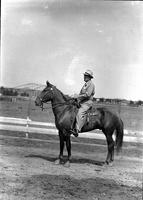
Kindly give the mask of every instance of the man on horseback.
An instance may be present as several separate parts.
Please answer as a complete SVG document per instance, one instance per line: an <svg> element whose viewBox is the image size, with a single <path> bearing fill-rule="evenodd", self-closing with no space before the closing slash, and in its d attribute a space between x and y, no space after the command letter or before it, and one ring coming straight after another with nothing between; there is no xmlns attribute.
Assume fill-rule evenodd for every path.
<svg viewBox="0 0 143 200"><path fill-rule="evenodd" d="M87 70L84 74L84 79L85 83L82 88L78 96L77 94L74 98L76 98L80 104L81 105L78 111L76 118L76 122L75 129L73 130L71 130L71 132L76 138L78 135L78 134L81 130L86 120L86 116L87 110L89 110L93 103L93 97L95 93L95 86L91 79L93 78L93 72L91 70Z"/></svg>
<svg viewBox="0 0 143 200"><path fill-rule="evenodd" d="M44 103L51 102L52 108L55 118L55 124L59 132L60 146L60 150L59 157L55 163L58 164L63 160L63 156L64 144L66 143L67 150L68 154L68 159L67 164L71 163L70 162L71 156L71 145L70 134L72 133L77 137L79 132L90 131L95 129L99 129L103 132L106 137L108 147L108 151L106 159L106 164L112 163L114 159L114 148L116 143L116 148L118 153L120 151L123 143L124 129L124 125L122 119L115 113L111 111L104 107L100 107L96 108L89 119L91 119L86 125L86 115L88 109L92 106L93 102L93 98L95 91L95 87L91 80L93 77L92 71L88 70L84 73L84 79L85 83L81 90L79 95L76 97L80 102L81 106L78 112L77 108L79 103L72 98L67 97L59 90L54 86L47 81L46 84L47 85L43 90L37 97L35 101L35 106L42 106ZM115 130L115 139L115 143L112 137ZM76 125L75 122L75 116L76 118ZM73 130L70 132L71 128Z"/></svg>

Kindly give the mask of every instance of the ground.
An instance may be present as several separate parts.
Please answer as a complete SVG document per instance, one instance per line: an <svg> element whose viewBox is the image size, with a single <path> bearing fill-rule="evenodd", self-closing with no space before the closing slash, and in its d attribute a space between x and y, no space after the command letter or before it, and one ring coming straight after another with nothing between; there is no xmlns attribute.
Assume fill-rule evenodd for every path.
<svg viewBox="0 0 143 200"><path fill-rule="evenodd" d="M113 166L106 166L102 165L107 153L106 145L97 143L91 145L91 143L81 142L79 138L73 139L72 150L72 159L70 167L66 168L63 164L59 165L55 165L54 162L59 152L58 138L54 140L44 140L46 141L13 137L0 135L0 147L1 151L0 158L0 200L39 200L43 199L54 200L77 200L81 199L92 200L142 200L142 145L138 144L124 144L123 150L119 156L115 155L115 160Z"/></svg>

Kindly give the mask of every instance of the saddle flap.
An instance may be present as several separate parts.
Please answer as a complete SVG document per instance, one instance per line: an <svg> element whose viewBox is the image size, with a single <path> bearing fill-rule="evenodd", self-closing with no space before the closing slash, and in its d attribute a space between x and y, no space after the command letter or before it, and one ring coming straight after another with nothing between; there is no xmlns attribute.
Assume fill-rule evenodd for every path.
<svg viewBox="0 0 143 200"><path fill-rule="evenodd" d="M92 116L96 116L100 114L99 113L98 110L93 107L89 107L91 108L87 111L87 119L86 117L87 120L85 121L89 122L90 120L91 117L92 119Z"/></svg>

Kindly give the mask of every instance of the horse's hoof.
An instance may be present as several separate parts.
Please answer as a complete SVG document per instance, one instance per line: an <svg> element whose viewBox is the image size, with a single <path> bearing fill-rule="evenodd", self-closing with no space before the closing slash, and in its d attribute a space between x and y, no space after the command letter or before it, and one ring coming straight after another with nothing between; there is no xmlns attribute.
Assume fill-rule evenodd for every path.
<svg viewBox="0 0 143 200"><path fill-rule="evenodd" d="M60 163L60 159L56 159L58 160L55 160L55 165L59 165Z"/></svg>
<svg viewBox="0 0 143 200"><path fill-rule="evenodd" d="M102 166L103 167L107 167L108 165L107 161L106 163L105 161Z"/></svg>
<svg viewBox="0 0 143 200"><path fill-rule="evenodd" d="M70 162L68 161L64 164L64 168L65 167L69 168L70 166Z"/></svg>
<svg viewBox="0 0 143 200"><path fill-rule="evenodd" d="M113 162L109 162L109 164L108 165L112 167L113 166Z"/></svg>
<svg viewBox="0 0 143 200"><path fill-rule="evenodd" d="M105 161L104 165L102 166L113 166L113 162Z"/></svg>

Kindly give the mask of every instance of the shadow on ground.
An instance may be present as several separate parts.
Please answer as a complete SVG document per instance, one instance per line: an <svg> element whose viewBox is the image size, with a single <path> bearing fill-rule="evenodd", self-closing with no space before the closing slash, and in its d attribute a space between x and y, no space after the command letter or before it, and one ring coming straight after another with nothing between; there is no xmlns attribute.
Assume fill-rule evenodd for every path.
<svg viewBox="0 0 143 200"><path fill-rule="evenodd" d="M98 161L90 159L84 158L72 158L71 161L71 163L84 164L86 163L96 165L101 166L105 163L102 161ZM44 156L32 154L30 154L27 156L24 157L39 158L52 162L53 162L57 159L56 158L51 156ZM67 156L64 156L63 160L62 161L64 164L67 160Z"/></svg>

